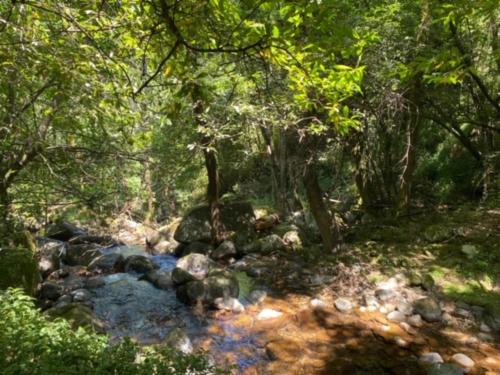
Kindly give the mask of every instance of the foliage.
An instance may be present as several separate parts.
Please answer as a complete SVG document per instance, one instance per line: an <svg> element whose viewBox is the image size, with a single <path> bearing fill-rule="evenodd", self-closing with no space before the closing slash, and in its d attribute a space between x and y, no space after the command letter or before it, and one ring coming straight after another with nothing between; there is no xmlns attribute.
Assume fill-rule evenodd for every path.
<svg viewBox="0 0 500 375"><path fill-rule="evenodd" d="M195 374L223 374L224 372L210 365L203 357L195 355L186 355L175 351L170 348L141 348L128 339L114 345L110 345L107 338L80 328L75 331L71 329L69 323L63 320L50 321L35 308L32 299L23 294L18 288L0 292L0 313L3 318L0 322L0 367L4 375L41 374L79 374L83 373L102 374L160 374L169 375L190 373Z"/></svg>

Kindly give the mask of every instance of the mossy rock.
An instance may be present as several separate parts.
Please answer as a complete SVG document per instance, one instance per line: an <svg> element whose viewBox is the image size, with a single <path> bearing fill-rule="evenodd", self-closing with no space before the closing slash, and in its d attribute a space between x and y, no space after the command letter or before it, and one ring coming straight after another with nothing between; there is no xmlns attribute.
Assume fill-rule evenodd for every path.
<svg viewBox="0 0 500 375"><path fill-rule="evenodd" d="M24 248L4 248L0 250L0 289L5 289L9 287L18 287L23 288L26 293L33 296L34 295L38 284L41 280L37 262L32 251Z"/></svg>
<svg viewBox="0 0 500 375"><path fill-rule="evenodd" d="M92 329L97 332L101 333L105 333L105 327L104 323L95 316L90 308L84 305L76 303L71 303L66 305L53 307L45 311L46 314L52 318L61 318L69 321L73 328L83 327Z"/></svg>

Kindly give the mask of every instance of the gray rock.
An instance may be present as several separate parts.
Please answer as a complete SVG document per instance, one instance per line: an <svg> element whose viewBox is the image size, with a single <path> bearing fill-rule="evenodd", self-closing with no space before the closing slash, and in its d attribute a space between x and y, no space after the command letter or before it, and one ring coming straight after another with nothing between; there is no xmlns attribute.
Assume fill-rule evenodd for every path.
<svg viewBox="0 0 500 375"><path fill-rule="evenodd" d="M261 245L260 241L256 240L257 241L252 241L252 242L239 247L238 250L240 255L244 255L260 253L261 251Z"/></svg>
<svg viewBox="0 0 500 375"><path fill-rule="evenodd" d="M227 232L233 232L238 234L238 242L245 243L252 239L255 235L255 227L254 229L255 218L253 209L250 203L246 202L227 202L220 205L220 214L221 222ZM205 205L195 208L185 215L174 234L174 238L178 241L184 243L190 243L196 241L211 242L210 209Z"/></svg>
<svg viewBox="0 0 500 375"><path fill-rule="evenodd" d="M427 373L427 375L463 375L464 371L460 368L455 365L446 363L434 363L429 366Z"/></svg>
<svg viewBox="0 0 500 375"><path fill-rule="evenodd" d="M80 234L75 237L71 238L68 242L68 244L72 245L83 244L97 244L104 247L106 246L118 244L117 243L111 236L87 235L89 234Z"/></svg>
<svg viewBox="0 0 500 375"><path fill-rule="evenodd" d="M354 304L349 300L345 298L337 298L334 302L335 307L340 311L343 312L347 312L351 310L354 306Z"/></svg>
<svg viewBox="0 0 500 375"><path fill-rule="evenodd" d="M174 348L182 353L189 354L193 352L193 346L190 339L185 331L179 328L173 328L165 337L163 340L163 343L169 346Z"/></svg>
<svg viewBox="0 0 500 375"><path fill-rule="evenodd" d="M500 333L500 312L487 310L484 315L484 321L488 326L492 330L495 332Z"/></svg>
<svg viewBox="0 0 500 375"><path fill-rule="evenodd" d="M105 285L105 281L98 277L94 277L92 278L86 279L84 285L86 289L92 289L100 287L104 285Z"/></svg>
<svg viewBox="0 0 500 375"><path fill-rule="evenodd" d="M429 297L425 297L414 302L413 306L413 310L415 314L419 314L422 318L428 322L437 322L441 321L442 317L441 308L438 302L433 298Z"/></svg>
<svg viewBox="0 0 500 375"><path fill-rule="evenodd" d="M471 358L466 355L462 353L457 353L452 356L452 361L462 367L468 369L474 367L475 363Z"/></svg>
<svg viewBox="0 0 500 375"><path fill-rule="evenodd" d="M76 266L78 265L87 266L96 258L102 255L100 251L98 246L94 244L79 244L75 245L70 245L66 246L66 250L64 253L62 258L65 263L71 266Z"/></svg>
<svg viewBox="0 0 500 375"><path fill-rule="evenodd" d="M211 244L203 242L195 241L193 242L185 245L182 249L182 254L180 254L176 253L177 256L183 257L190 254L198 254L209 255L213 251L213 247Z"/></svg>
<svg viewBox="0 0 500 375"><path fill-rule="evenodd" d="M286 250L286 245L283 240L279 236L275 234L271 234L271 235L264 237L259 240L260 244L260 250L262 254L268 254L274 251Z"/></svg>
<svg viewBox="0 0 500 375"><path fill-rule="evenodd" d="M419 328L420 327L424 324L423 323L421 316L417 314L410 316L407 320L408 322L411 326Z"/></svg>
<svg viewBox="0 0 500 375"><path fill-rule="evenodd" d="M177 267L172 271L171 275L172 283L176 285L180 285L184 284L188 282L197 280L197 278L196 278L188 272L183 269Z"/></svg>
<svg viewBox="0 0 500 375"><path fill-rule="evenodd" d="M115 253L111 253L109 254L105 254L98 257L92 260L87 268L92 271L96 270L100 270L105 272L109 272L120 269L122 267L125 260L121 254Z"/></svg>
<svg viewBox="0 0 500 375"><path fill-rule="evenodd" d="M78 289L71 292L71 295L74 302L85 302L89 300L90 300L91 296L90 292L88 290L84 289Z"/></svg>
<svg viewBox="0 0 500 375"><path fill-rule="evenodd" d="M65 251L65 245L62 241L42 239L39 242L39 246L36 253L36 257L38 261L38 267L41 274L45 278L53 272L60 268L60 258Z"/></svg>
<svg viewBox="0 0 500 375"><path fill-rule="evenodd" d="M68 294L64 295L63 295L60 297L58 299L55 306L60 307L70 304L72 302L72 298L71 295L66 295Z"/></svg>
<svg viewBox="0 0 500 375"><path fill-rule="evenodd" d="M219 260L226 259L237 256L237 252L235 244L231 241L225 240L227 241L222 242L211 254L211 258L215 260Z"/></svg>
<svg viewBox="0 0 500 375"><path fill-rule="evenodd" d="M204 301L209 304L213 304L216 298L226 298L230 297L237 298L239 295L239 283L237 279L228 272L221 271L212 273L203 281L206 291Z"/></svg>
<svg viewBox="0 0 500 375"><path fill-rule="evenodd" d="M258 304L263 302L267 296L267 292L263 290L253 290L248 296L247 298L250 303L253 304Z"/></svg>
<svg viewBox="0 0 500 375"><path fill-rule="evenodd" d="M411 315L413 311L413 306L412 308L411 304L401 301L400 301L396 303L396 309L406 315Z"/></svg>
<svg viewBox="0 0 500 375"><path fill-rule="evenodd" d="M145 273L156 268L156 267L150 259L144 256L140 255L133 255L126 258L124 268L125 272L130 273L130 272Z"/></svg>
<svg viewBox="0 0 500 375"><path fill-rule="evenodd" d="M40 294L39 295L41 299L48 299L54 301L58 299L62 295L63 291L63 287L53 282L48 281L41 284Z"/></svg>
<svg viewBox="0 0 500 375"><path fill-rule="evenodd" d="M167 272L156 270L150 270L143 275L140 279L144 279L150 282L159 289L167 290L173 287L173 280L171 272Z"/></svg>
<svg viewBox="0 0 500 375"><path fill-rule="evenodd" d="M442 363L444 362L440 354L436 352L428 352L430 353L425 353L420 356L419 361L420 362L424 364L431 364L438 363Z"/></svg>
<svg viewBox="0 0 500 375"><path fill-rule="evenodd" d="M205 296L205 286L203 282L199 280L194 280L181 285L176 289L176 295L179 300L185 304L189 305L193 305L200 301L203 301Z"/></svg>
<svg viewBox="0 0 500 375"><path fill-rule="evenodd" d="M379 300L383 302L389 301L397 296L396 292L394 290L385 288L380 288L375 291L375 295L377 298Z"/></svg>
<svg viewBox="0 0 500 375"><path fill-rule="evenodd" d="M67 241L76 236L86 234L83 230L68 222L64 221L60 221L49 226L47 230L47 237L53 239L63 241Z"/></svg>
<svg viewBox="0 0 500 375"><path fill-rule="evenodd" d="M177 261L176 267L190 274L194 278L198 280L202 280L207 276L210 271L212 262L210 260L206 255L198 254L190 254L182 258Z"/></svg>

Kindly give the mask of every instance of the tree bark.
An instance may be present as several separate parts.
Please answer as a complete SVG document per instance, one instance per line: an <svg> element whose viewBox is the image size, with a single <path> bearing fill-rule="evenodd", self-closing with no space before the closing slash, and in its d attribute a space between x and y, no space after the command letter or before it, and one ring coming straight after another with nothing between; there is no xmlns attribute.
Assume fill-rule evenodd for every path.
<svg viewBox="0 0 500 375"><path fill-rule="evenodd" d="M215 151L208 146L209 142L205 139L203 152L205 159L205 164L208 176L207 199L209 207L211 230L211 236L213 244L216 245L222 242L223 232L220 216L219 189L219 176Z"/></svg>
<svg viewBox="0 0 500 375"><path fill-rule="evenodd" d="M323 193L319 184L317 175L315 162L311 160L306 162L303 178L303 180L310 209L317 224L319 229L325 251L332 251L335 245L335 237L333 229L333 221L329 211L326 206L322 198Z"/></svg>

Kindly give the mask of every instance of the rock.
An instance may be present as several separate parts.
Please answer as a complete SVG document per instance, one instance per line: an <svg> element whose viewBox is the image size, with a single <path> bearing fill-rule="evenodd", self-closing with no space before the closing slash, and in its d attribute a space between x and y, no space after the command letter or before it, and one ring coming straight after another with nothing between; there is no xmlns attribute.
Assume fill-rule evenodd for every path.
<svg viewBox="0 0 500 375"><path fill-rule="evenodd" d="M379 300L383 302L389 301L397 295L395 291L391 289L384 288L380 288L375 291L375 295L377 298Z"/></svg>
<svg viewBox="0 0 500 375"><path fill-rule="evenodd" d="M205 287L205 293L204 302L211 304L218 298L226 298L230 297L237 298L239 295L239 283L237 279L232 275L228 272L222 271L212 272L203 282Z"/></svg>
<svg viewBox="0 0 500 375"><path fill-rule="evenodd" d="M256 240L244 245L239 247L238 250L240 255L244 256L250 254L256 254L261 252L261 244L259 240Z"/></svg>
<svg viewBox="0 0 500 375"><path fill-rule="evenodd" d="M442 321L447 325L449 325L453 323L453 317L448 313L446 312L442 314Z"/></svg>
<svg viewBox="0 0 500 375"><path fill-rule="evenodd" d="M408 274L408 285L412 287L416 287L421 286L423 282L423 278L420 273L412 272Z"/></svg>
<svg viewBox="0 0 500 375"><path fill-rule="evenodd" d="M56 283L48 281L49 282L46 282L42 283L39 295L40 300L41 299L47 299L55 301L56 300L60 297L62 296L63 291L63 287L59 285Z"/></svg>
<svg viewBox="0 0 500 375"><path fill-rule="evenodd" d="M179 300L185 304L189 305L193 305L199 302L204 300L205 294L205 286L203 282L199 280L194 280L181 285L176 289L176 295Z"/></svg>
<svg viewBox="0 0 500 375"><path fill-rule="evenodd" d="M67 241L74 237L86 234L83 230L68 222L64 221L60 221L49 226L46 236L49 238L62 241Z"/></svg>
<svg viewBox="0 0 500 375"><path fill-rule="evenodd" d="M443 363L444 362L440 354L436 352L428 352L430 353L425 353L420 356L419 358L419 362L425 364Z"/></svg>
<svg viewBox="0 0 500 375"><path fill-rule="evenodd" d="M240 313L244 311L245 309L244 307L238 299L230 297L222 298L224 297L219 297L214 300L214 305L217 309L222 310L231 311L235 313Z"/></svg>
<svg viewBox="0 0 500 375"><path fill-rule="evenodd" d="M264 237L259 240L260 244L260 252L263 254L268 254L274 251L286 250L286 246L282 239L277 235L275 234L271 234L271 235Z"/></svg>
<svg viewBox="0 0 500 375"><path fill-rule="evenodd" d="M397 288L399 284L397 278L395 277L391 277L391 278L385 281L383 281L377 284L377 289L384 290L393 290Z"/></svg>
<svg viewBox="0 0 500 375"><path fill-rule="evenodd" d="M45 278L49 275L56 270L60 268L60 256L64 253L65 249L65 245L62 241L52 240L43 239L39 241L39 245L36 252L36 257L38 261L38 267L41 274Z"/></svg>
<svg viewBox="0 0 500 375"><path fill-rule="evenodd" d="M427 375L462 375L464 374L463 370L455 365L446 363L434 363L429 366L429 367L427 371Z"/></svg>
<svg viewBox="0 0 500 375"><path fill-rule="evenodd" d="M79 244L75 245L68 245L64 254L62 258L65 264L72 266L82 265L83 266L88 266L92 261L94 259L102 255L99 249L95 244Z"/></svg>
<svg viewBox="0 0 500 375"><path fill-rule="evenodd" d="M173 253L178 244L175 240L169 241L165 240L161 240L154 248L155 252L159 254L166 254Z"/></svg>
<svg viewBox="0 0 500 375"><path fill-rule="evenodd" d="M247 298L250 303L253 304L258 304L263 302L267 296L267 292L263 290L253 290L248 296Z"/></svg>
<svg viewBox="0 0 500 375"><path fill-rule="evenodd" d="M441 308L438 302L433 298L429 297L425 297L414 302L413 309L415 314L419 314L422 318L428 322L438 322L442 320Z"/></svg>
<svg viewBox="0 0 500 375"><path fill-rule="evenodd" d="M491 310L487 310L485 313L484 318L484 322L495 332L500 333L500 311L496 310L495 311Z"/></svg>
<svg viewBox="0 0 500 375"><path fill-rule="evenodd" d="M185 354L189 354L193 352L193 347L190 339L185 331L179 328L173 328L165 337L162 342L167 345Z"/></svg>
<svg viewBox="0 0 500 375"><path fill-rule="evenodd" d="M394 343L398 346L404 348L408 347L409 345L408 341L407 341L402 338L398 336L395 336L393 339Z"/></svg>
<svg viewBox="0 0 500 375"><path fill-rule="evenodd" d="M64 295L63 295L60 297L58 299L55 306L60 307L65 306L71 303L72 302L72 298L71 295L66 295L68 294Z"/></svg>
<svg viewBox="0 0 500 375"><path fill-rule="evenodd" d="M401 322L405 321L406 318L405 314L400 311L395 310L395 311L390 312L387 316L388 320L396 322Z"/></svg>
<svg viewBox="0 0 500 375"><path fill-rule="evenodd" d="M304 248L303 247L302 241L298 231L297 230L293 230L285 233L283 237L283 240L286 246L290 247L292 250L296 251L300 251Z"/></svg>
<svg viewBox="0 0 500 375"><path fill-rule="evenodd" d="M366 295L363 297L363 301L366 307L374 307L376 310L380 305L375 297Z"/></svg>
<svg viewBox="0 0 500 375"><path fill-rule="evenodd" d="M171 277L173 284L177 285L181 285L191 281L197 280L195 277L188 272L182 269L177 267L172 271L171 276Z"/></svg>
<svg viewBox="0 0 500 375"><path fill-rule="evenodd" d="M461 250L462 253L468 257L466 258L472 259L477 256L478 252L478 250L475 245L471 245L465 244L467 245L462 245Z"/></svg>
<svg viewBox="0 0 500 375"><path fill-rule="evenodd" d="M182 249L182 254L177 254L175 255L183 257L190 254L197 254L210 255L213 250L213 246L210 244L202 242L196 241L185 245Z"/></svg>
<svg viewBox="0 0 500 375"><path fill-rule="evenodd" d="M283 313L278 311L266 308L259 312L259 313L257 316L257 320L261 321L266 320L278 318L282 316L284 314Z"/></svg>
<svg viewBox="0 0 500 375"><path fill-rule="evenodd" d="M449 228L444 227L440 225L431 225L424 230L423 235L424 238L427 242L432 243L437 243L442 242L452 237L453 235L453 230Z"/></svg>
<svg viewBox="0 0 500 375"><path fill-rule="evenodd" d="M231 241L225 240L227 241L222 242L211 254L211 258L215 260L229 259L229 258L237 256L237 252L235 244Z"/></svg>
<svg viewBox="0 0 500 375"><path fill-rule="evenodd" d="M431 291L434 289L435 285L435 281L432 275L430 274L425 274L422 280L422 288L427 291Z"/></svg>
<svg viewBox="0 0 500 375"><path fill-rule="evenodd" d="M52 318L63 318L67 320L71 323L74 328L81 327L93 328L96 332L103 333L105 332L105 324L95 316L90 308L81 304L77 303L72 303L62 306L56 306L49 309L44 312Z"/></svg>
<svg viewBox="0 0 500 375"><path fill-rule="evenodd" d="M220 205L220 213L221 223L226 231L237 233L241 243L249 242L255 235L255 231L254 227L255 219L253 209L250 203L246 202L225 202ZM178 242L189 243L196 241L211 242L210 210L208 206L204 205L193 209L185 215L175 232L174 237Z"/></svg>
<svg viewBox="0 0 500 375"><path fill-rule="evenodd" d="M125 272L130 273L130 272L145 273L151 270L155 269L155 266L150 259L144 256L140 255L133 255L126 258L124 268Z"/></svg>
<svg viewBox="0 0 500 375"><path fill-rule="evenodd" d="M81 302L81 303L89 301L91 297L91 295L89 291L85 289L77 289L71 292L71 294L72 298L74 302Z"/></svg>
<svg viewBox="0 0 500 375"><path fill-rule="evenodd" d="M154 249L158 243L162 240L162 237L159 231L153 230L149 230L146 235L145 238L145 243L146 247L150 249Z"/></svg>
<svg viewBox="0 0 500 375"><path fill-rule="evenodd" d="M210 270L211 266L211 262L209 258L205 255L199 254L190 254L184 257L183 257L177 261L176 267L186 272L191 275L194 279L201 280L205 278L208 274Z"/></svg>
<svg viewBox="0 0 500 375"><path fill-rule="evenodd" d="M104 236L94 235L82 234L72 238L68 241L68 244L72 245L83 244L97 244L103 247L107 247L108 246L117 244L117 242L110 236Z"/></svg>
<svg viewBox="0 0 500 375"><path fill-rule="evenodd" d="M155 270L150 270L143 275L140 279L144 279L150 282L159 289L167 290L173 287L173 278L171 272L166 272Z"/></svg>
<svg viewBox="0 0 500 375"><path fill-rule="evenodd" d="M98 277L94 277L92 278L86 279L84 285L86 289L92 289L100 287L104 285L105 285L105 281Z"/></svg>
<svg viewBox="0 0 500 375"><path fill-rule="evenodd" d="M98 270L106 272L110 272L121 269L123 266L125 259L122 254L114 253L109 253L111 254L106 254L99 256L91 261L88 267L89 270L92 271Z"/></svg>
<svg viewBox="0 0 500 375"><path fill-rule="evenodd" d="M481 323L479 328L481 332L486 333L490 333L492 331L491 328L485 323L483 322Z"/></svg>
<svg viewBox="0 0 500 375"><path fill-rule="evenodd" d="M415 335L417 333L415 329L409 324L406 322L401 322L400 325L400 327L406 331L408 333L412 335Z"/></svg>
<svg viewBox="0 0 500 375"><path fill-rule="evenodd" d="M407 320L407 321L411 326L419 328L420 327L422 327L423 323L421 316L417 314L410 316Z"/></svg>
<svg viewBox="0 0 500 375"><path fill-rule="evenodd" d="M396 309L401 312L405 315L411 315L413 311L413 306L412 308L411 304L401 301L400 301L396 303Z"/></svg>
<svg viewBox="0 0 500 375"><path fill-rule="evenodd" d="M310 305L311 307L316 309L317 308L323 308L327 307L326 303L324 301L315 298L310 301Z"/></svg>
<svg viewBox="0 0 500 375"><path fill-rule="evenodd" d="M469 369L473 367L474 367L475 363L471 358L466 355L462 353L457 353L452 356L451 360L455 363L464 368Z"/></svg>
<svg viewBox="0 0 500 375"><path fill-rule="evenodd" d="M354 304L349 300L345 298L337 298L334 302L335 307L340 311L343 312L347 312L351 310L354 306Z"/></svg>

